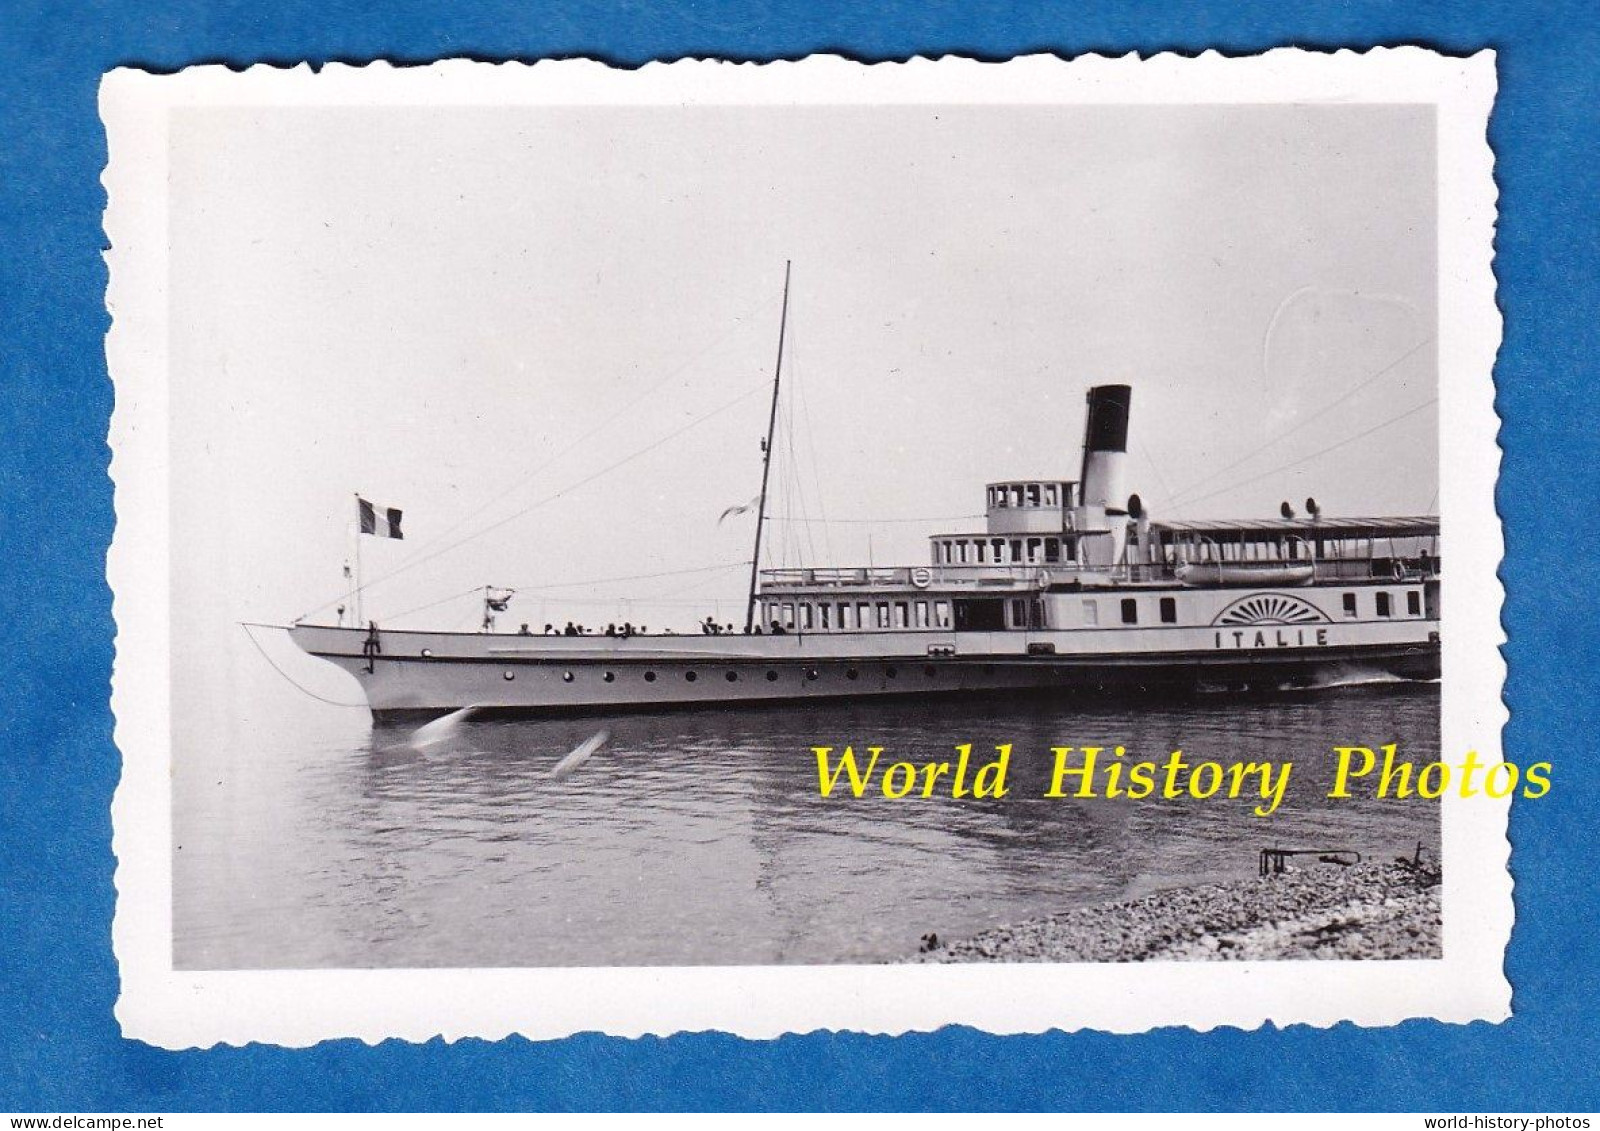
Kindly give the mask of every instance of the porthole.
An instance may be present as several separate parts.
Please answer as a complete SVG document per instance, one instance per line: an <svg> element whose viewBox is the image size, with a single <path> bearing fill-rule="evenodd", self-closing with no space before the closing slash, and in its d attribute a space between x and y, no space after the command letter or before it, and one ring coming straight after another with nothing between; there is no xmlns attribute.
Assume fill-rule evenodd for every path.
<svg viewBox="0 0 1600 1131"><path fill-rule="evenodd" d="M508 670L503 673L503 679L507 681L511 681L515 679L515 672Z"/></svg>
<svg viewBox="0 0 1600 1131"><path fill-rule="evenodd" d="M926 665L924 668L925 677L932 678L936 675L936 668L932 665Z"/></svg>
<svg viewBox="0 0 1600 1131"><path fill-rule="evenodd" d="M603 681L609 683L614 682L615 678L615 673L610 671L606 671L603 676Z"/></svg>
<svg viewBox="0 0 1600 1131"><path fill-rule="evenodd" d="M773 670L768 670L766 673L766 679L770 682L775 682L778 678L778 673Z"/></svg>
<svg viewBox="0 0 1600 1131"><path fill-rule="evenodd" d="M647 682L654 682L656 679L656 673L652 671L646 671L643 678Z"/></svg>
<svg viewBox="0 0 1600 1131"><path fill-rule="evenodd" d="M570 683L574 681L574 673L569 670L563 672L562 678L563 682Z"/></svg>
<svg viewBox="0 0 1600 1131"><path fill-rule="evenodd" d="M816 681L819 677L819 671L815 668L808 668L806 672L806 679L809 681Z"/></svg>
<svg viewBox="0 0 1600 1131"><path fill-rule="evenodd" d="M686 671L684 677L687 682L694 682L697 678L697 673L691 669L690 671Z"/></svg>
<svg viewBox="0 0 1600 1131"><path fill-rule="evenodd" d="M897 669L893 666L887 666L884 673L886 678L893 679L897 677Z"/></svg>
<svg viewBox="0 0 1600 1131"><path fill-rule="evenodd" d="M738 678L737 672L730 670L726 674L726 678L728 682L736 682Z"/></svg>
<svg viewBox="0 0 1600 1131"><path fill-rule="evenodd" d="M848 668L845 673L847 679L851 680L855 680L858 678L859 674L858 670L854 668Z"/></svg>
<svg viewBox="0 0 1600 1131"><path fill-rule="evenodd" d="M422 657L427 658L431 657L432 653L430 649L424 648L420 653Z"/></svg>

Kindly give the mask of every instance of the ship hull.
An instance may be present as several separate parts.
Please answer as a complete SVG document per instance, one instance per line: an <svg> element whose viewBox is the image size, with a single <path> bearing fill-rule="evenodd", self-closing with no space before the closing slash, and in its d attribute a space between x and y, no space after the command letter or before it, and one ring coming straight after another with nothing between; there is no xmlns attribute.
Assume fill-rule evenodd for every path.
<svg viewBox="0 0 1600 1131"><path fill-rule="evenodd" d="M1092 634L1063 632L901 633L767 636L578 638L399 632L295 626L290 635L305 652L341 666L359 682L376 719L415 718L468 707L533 715L607 714L627 711L863 699L994 694L1161 696L1214 689L1275 689L1372 676L1431 680L1440 674L1437 622L1414 621L1382 626L1342 626L1344 640L1291 627L1268 627L1220 635L1206 628L1147 638L1141 647L1098 648Z"/></svg>

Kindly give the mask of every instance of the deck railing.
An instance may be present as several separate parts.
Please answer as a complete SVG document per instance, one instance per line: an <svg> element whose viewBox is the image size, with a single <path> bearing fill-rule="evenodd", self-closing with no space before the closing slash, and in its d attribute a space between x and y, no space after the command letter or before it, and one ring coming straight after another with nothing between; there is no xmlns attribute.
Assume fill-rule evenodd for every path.
<svg viewBox="0 0 1600 1131"><path fill-rule="evenodd" d="M961 586L1036 587L1052 572L1071 574L1077 572L1076 568L1042 564L1030 565L989 565L882 567L823 567L762 570L761 577L764 586L777 588L796 587L885 587L908 586L914 588Z"/></svg>
<svg viewBox="0 0 1600 1131"><path fill-rule="evenodd" d="M821 567L771 569L760 572L763 590L831 588L993 589L1000 590L1031 589L1083 579L1095 582L1174 583L1178 581L1173 562L1127 563L1111 569L1084 568L1074 563L1040 563L1021 565L944 565L885 567ZM1390 580L1415 582L1439 576L1440 562L1436 557L1424 560L1377 557L1353 559L1328 559L1312 561L1315 582ZM1309 564L1306 558L1295 559L1227 561L1223 564L1263 566Z"/></svg>

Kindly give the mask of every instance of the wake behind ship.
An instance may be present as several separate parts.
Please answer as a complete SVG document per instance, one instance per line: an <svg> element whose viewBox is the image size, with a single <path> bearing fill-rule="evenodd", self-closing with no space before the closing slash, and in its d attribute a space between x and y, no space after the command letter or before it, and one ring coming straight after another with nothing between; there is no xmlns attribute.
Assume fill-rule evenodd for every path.
<svg viewBox="0 0 1600 1131"><path fill-rule="evenodd" d="M1079 478L989 483L983 529L933 534L926 563L920 565L753 570L746 633L721 635L539 636L492 632L435 632L295 623L288 632L303 651L342 667L359 681L374 716L437 714L471 706L534 713L593 713L686 706L1013 691L1161 696L1181 689L1310 685L1356 672L1428 680L1440 674L1440 549L1437 517L1325 518L1308 499L1306 515L1263 520L1156 522L1123 486L1132 392L1126 384L1090 388Z"/></svg>

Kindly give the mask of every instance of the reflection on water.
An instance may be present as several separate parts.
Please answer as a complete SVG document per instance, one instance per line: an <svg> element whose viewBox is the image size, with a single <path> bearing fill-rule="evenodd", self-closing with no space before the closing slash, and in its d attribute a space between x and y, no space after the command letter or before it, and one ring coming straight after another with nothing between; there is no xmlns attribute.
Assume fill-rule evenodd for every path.
<svg viewBox="0 0 1600 1131"><path fill-rule="evenodd" d="M1347 687L1246 702L1221 696L1162 706L968 702L846 705L625 716L604 720L457 720L414 741L412 728L373 728L351 717L299 727L281 718L237 722L227 741L179 769L175 793L175 959L181 968L825 963L892 960L913 953L925 931L956 938L1007 921L1205 879L1253 875L1261 846L1347 847L1382 859L1438 842L1438 808L1418 801L1326 800L1334 743L1396 743L1419 762L1438 758L1439 693L1436 685ZM1252 801L1045 800L1053 745L1125 745L1134 756L1159 761L1180 746L1192 760L1294 760L1294 777L1284 807L1270 819L1251 816ZM1008 796L1001 800L819 797L813 745L885 745L887 759L948 760L965 740L986 757L997 742L1014 743ZM611 736L564 779L551 771L603 725Z"/></svg>

